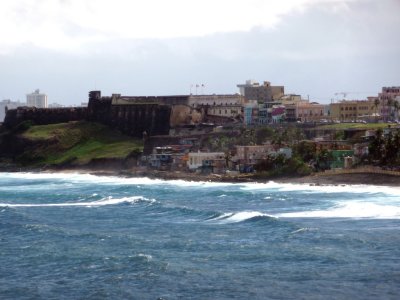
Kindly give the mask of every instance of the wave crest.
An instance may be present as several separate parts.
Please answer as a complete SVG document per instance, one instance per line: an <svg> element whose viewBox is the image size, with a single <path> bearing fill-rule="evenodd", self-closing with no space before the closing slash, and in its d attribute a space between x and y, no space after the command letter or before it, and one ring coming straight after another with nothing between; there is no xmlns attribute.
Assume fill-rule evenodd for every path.
<svg viewBox="0 0 400 300"><path fill-rule="evenodd" d="M324 210L305 211L285 213L279 214L275 216L283 218L349 218L360 219L364 218L369 219L400 219L400 207L391 205L381 205L373 203L363 202L355 202L351 203L342 203L332 208Z"/></svg>
<svg viewBox="0 0 400 300"><path fill-rule="evenodd" d="M210 221L216 221L220 223L236 223L248 221L257 219L262 218L262 219L267 218L274 218L276 217L267 214L256 211L241 211L243 212L229 213L225 213L217 216L213 218L207 219Z"/></svg>
<svg viewBox="0 0 400 300"><path fill-rule="evenodd" d="M152 199L148 199L144 197L140 196L134 196L130 197L118 198L114 199L110 197L96 201L86 202L76 202L54 203L43 203L35 204L37 203L27 204L18 204L4 203L0 203L0 207L80 207L78 206L85 207L95 207L111 205L117 205L125 203L127 204L131 204L139 202L145 202L152 203L157 200Z"/></svg>

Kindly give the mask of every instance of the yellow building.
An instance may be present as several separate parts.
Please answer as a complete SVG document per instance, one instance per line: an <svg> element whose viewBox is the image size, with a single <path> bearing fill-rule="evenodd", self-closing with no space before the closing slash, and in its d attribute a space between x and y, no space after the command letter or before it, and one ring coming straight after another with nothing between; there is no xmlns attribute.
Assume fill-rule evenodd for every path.
<svg viewBox="0 0 400 300"><path fill-rule="evenodd" d="M345 121L367 120L379 117L379 111L380 109L379 104L377 107L375 101L372 97L368 100L343 100L336 103L330 103L330 118L334 121Z"/></svg>

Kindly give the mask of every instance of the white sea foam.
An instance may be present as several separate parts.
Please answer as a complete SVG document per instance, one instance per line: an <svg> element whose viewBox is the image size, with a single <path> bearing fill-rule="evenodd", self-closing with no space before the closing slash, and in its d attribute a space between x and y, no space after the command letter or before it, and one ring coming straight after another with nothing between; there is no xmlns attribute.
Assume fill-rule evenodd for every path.
<svg viewBox="0 0 400 300"><path fill-rule="evenodd" d="M0 178L9 179L17 179L40 180L58 180L63 182L80 183L96 183L114 185L169 185L185 187L212 187L232 185L233 184L227 183L199 181L171 180L153 179L146 177L130 177L108 176L100 176L84 173L74 173L70 172L64 173L43 173L18 172L14 173L0 173Z"/></svg>
<svg viewBox="0 0 400 300"><path fill-rule="evenodd" d="M273 190L283 192L293 192L316 193L355 193L382 194L396 196L400 196L400 187L379 186L367 185L320 185L300 184L278 183L271 181L267 183L250 183L242 184L241 189L246 190L264 190L269 191Z"/></svg>
<svg viewBox="0 0 400 300"><path fill-rule="evenodd" d="M265 183L236 183L214 182L196 181L152 179L147 177L136 177L100 176L82 173L28 173L18 172L16 173L0 173L0 179L14 179L45 180L49 179L63 182L63 184L96 183L107 185L162 185L184 187L212 188L213 187L235 187L247 191L267 191L290 192L317 193L363 193L376 194L378 193L387 195L400 196L400 187L379 186L367 185L319 185L301 184L279 183L272 181ZM57 187L58 183L56 181L53 185Z"/></svg>
<svg viewBox="0 0 400 300"><path fill-rule="evenodd" d="M210 220L213 221L217 221L220 223L236 223L241 222L257 217L273 217L273 216L263 213L256 211L241 211L243 212L229 213L225 213L213 219Z"/></svg>
<svg viewBox="0 0 400 300"><path fill-rule="evenodd" d="M145 258L146 261L151 261L153 257L149 254L146 254L140 253L136 256Z"/></svg>
<svg viewBox="0 0 400 300"><path fill-rule="evenodd" d="M362 218L377 219L400 219L400 207L393 205L384 205L368 202L354 201L352 202L343 202L335 206L325 210L302 211L298 212L284 213L275 215L276 217L285 218L354 218L358 219Z"/></svg>
<svg viewBox="0 0 400 300"><path fill-rule="evenodd" d="M152 203L156 201L153 199L148 199L141 196L136 196L132 197L117 198L115 199L111 197L106 198L101 200L88 202L76 202L54 203L44 203L20 204L0 203L0 207L75 207L79 206L84 207L94 207L110 205L117 205L123 203L135 203L143 201Z"/></svg>

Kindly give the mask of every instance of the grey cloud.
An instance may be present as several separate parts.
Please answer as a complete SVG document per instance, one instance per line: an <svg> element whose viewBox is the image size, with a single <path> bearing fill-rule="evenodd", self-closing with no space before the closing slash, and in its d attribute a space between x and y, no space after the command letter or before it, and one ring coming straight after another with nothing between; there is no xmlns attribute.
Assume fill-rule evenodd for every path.
<svg viewBox="0 0 400 300"><path fill-rule="evenodd" d="M236 84L248 79L269 80L274 84L286 86L286 91L308 95L313 99L328 102L335 92L343 91L372 92L378 93L383 85L400 85L398 74L400 63L398 56L400 52L400 22L397 17L398 1L361 1L348 3L350 9L339 14L328 11L321 5L302 13L293 13L285 17L280 25L274 30L255 28L249 32L240 32L225 34L216 34L199 38L188 38L161 40L117 40L87 45L80 54L68 54L33 48L27 45L10 56L0 56L0 96L24 100L24 95L37 87L48 93L50 102L54 101L77 104L85 100L90 89L102 89L104 94L118 93L134 95L187 94L191 83L206 83L206 93L236 93ZM71 34L92 34L70 26Z"/></svg>

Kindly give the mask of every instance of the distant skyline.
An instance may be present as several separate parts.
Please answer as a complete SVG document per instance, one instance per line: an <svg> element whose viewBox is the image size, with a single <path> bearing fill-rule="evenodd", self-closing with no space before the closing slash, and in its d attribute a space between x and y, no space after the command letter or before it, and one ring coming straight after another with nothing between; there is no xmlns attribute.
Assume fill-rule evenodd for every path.
<svg viewBox="0 0 400 300"><path fill-rule="evenodd" d="M347 99L360 99L378 94L383 86L400 86L400 17L400 0L282 0L278 1L258 0L239 1L235 0L155 0L141 1L119 0L1 0L0 5L0 100L7 99L25 101L26 95L38 88L48 95L49 103L56 102L65 105L77 105L86 101L89 90L101 90L103 95L118 93L125 95L172 95L189 93L191 84L204 84L203 93L238 93L236 85L250 79L260 82L267 80L273 85L285 85L285 93L295 93L323 104L343 97L335 93L347 92Z"/></svg>

